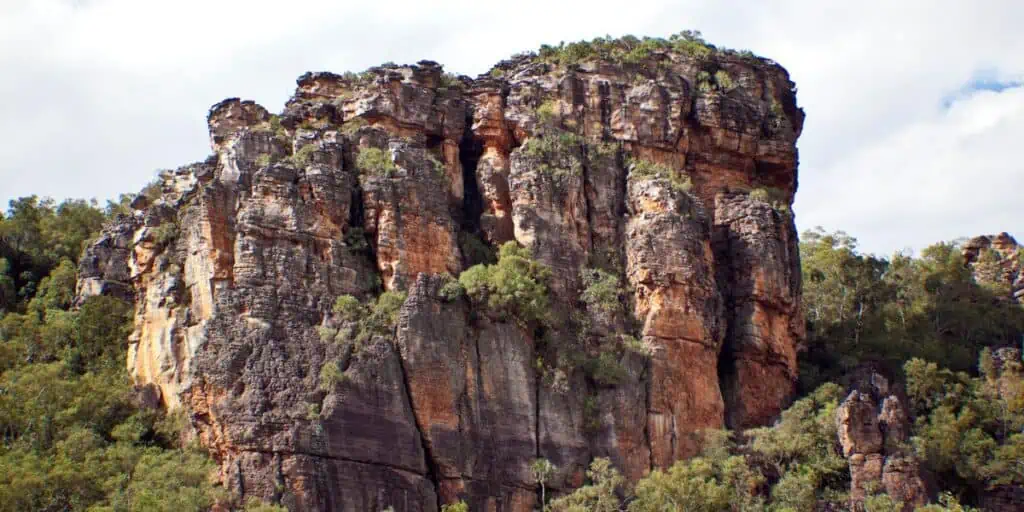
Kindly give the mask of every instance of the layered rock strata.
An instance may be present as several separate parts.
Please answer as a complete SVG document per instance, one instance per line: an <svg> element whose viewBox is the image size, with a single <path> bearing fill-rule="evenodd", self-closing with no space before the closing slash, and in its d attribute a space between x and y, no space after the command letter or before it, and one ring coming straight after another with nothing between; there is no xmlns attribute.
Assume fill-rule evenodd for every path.
<svg viewBox="0 0 1024 512"><path fill-rule="evenodd" d="M628 62L593 58L567 66L533 55L515 57L476 79L446 75L435 62L373 68L359 75L305 74L280 115L248 101L228 99L209 110L212 157L165 174L85 252L80 271L79 295L110 293L135 301L136 311L128 362L134 380L157 394L166 407L184 409L198 438L218 458L221 480L237 496L260 496L299 510L362 510L431 511L462 498L475 510L524 511L535 508L539 492L528 465L536 458L548 458L558 469L547 484L556 493L582 484L589 460L606 455L632 480L696 452L701 429L764 425L786 405L796 376L795 348L803 337L797 240L790 206L797 186L795 142L804 120L785 70L768 60L722 52L696 55L662 49ZM550 269L551 321L538 327L491 315L471 303L442 293L443 284L508 240L516 241ZM369 302L385 290L408 293L394 331L361 339L321 340L336 297L348 294ZM602 268L625 290L616 313L592 311L581 302L581 268ZM600 379L576 361L602 357L619 368L616 380ZM602 340L632 336L645 350L625 350ZM336 365L341 376L324 385L320 377L324 365Z"/></svg>

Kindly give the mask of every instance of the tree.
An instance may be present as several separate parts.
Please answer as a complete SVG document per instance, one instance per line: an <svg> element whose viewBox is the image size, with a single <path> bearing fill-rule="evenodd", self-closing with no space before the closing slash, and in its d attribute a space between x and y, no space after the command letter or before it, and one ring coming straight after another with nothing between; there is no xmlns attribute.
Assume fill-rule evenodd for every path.
<svg viewBox="0 0 1024 512"><path fill-rule="evenodd" d="M548 459L538 458L533 461L530 466L531 473L535 481L541 487L541 510L545 510L546 498L546 489L545 485L547 480L554 472L556 468Z"/></svg>

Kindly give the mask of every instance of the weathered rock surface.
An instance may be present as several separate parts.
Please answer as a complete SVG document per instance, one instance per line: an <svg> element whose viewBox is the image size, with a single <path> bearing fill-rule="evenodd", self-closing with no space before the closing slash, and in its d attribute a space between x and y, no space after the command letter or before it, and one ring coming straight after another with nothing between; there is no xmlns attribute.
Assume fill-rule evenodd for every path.
<svg viewBox="0 0 1024 512"><path fill-rule="evenodd" d="M1024 305L1024 254L1024 250L1010 234L1003 232L997 235L978 236L967 241L963 247L964 262L971 268L978 282L994 286L998 290L1007 294L1009 298Z"/></svg>
<svg viewBox="0 0 1024 512"><path fill-rule="evenodd" d="M698 56L657 49L636 62L590 59L566 66L532 55L515 57L475 80L445 75L437 63L380 67L358 74L306 73L282 113L274 115L252 102L229 99L214 106L208 116L213 157L166 174L87 250L82 260L79 295L116 294L137 305L128 363L133 378L171 408L185 408L197 437L220 461L222 482L236 495L268 498L296 510L362 510L431 511L462 498L475 510L531 511L539 498L528 464L545 457L559 468L547 484L554 494L581 484L590 459L608 455L630 480L697 452L700 429L764 425L787 404L796 375L795 348L803 336L797 242L790 206L797 184L795 142L804 121L785 70L769 61L720 51ZM551 270L551 323L539 328L488 315L466 300L442 296L443 273L456 275L480 257L466 242L477 239L492 247L514 239ZM395 331L360 339L346 330L334 340L323 341L317 328L333 325L331 305L343 293L369 301L386 289L408 292ZM618 313L600 313L581 305L581 267L609 271L625 289ZM615 380L597 379L578 361L599 356L609 340L628 335L650 350L608 352L603 362L620 368ZM852 431L850 454L879 456L878 478L912 471ZM325 386L320 377L324 365L336 365L337 375ZM551 137L560 141L543 152L529 147Z"/></svg>
<svg viewBox="0 0 1024 512"><path fill-rule="evenodd" d="M888 381L878 373L870 372L855 387L836 411L839 442L844 456L849 462L851 477L850 499L852 508L862 510L865 497L878 492L885 492L893 499L902 504L904 510L909 511L928 502L929 495L919 463L907 446L909 439L909 419L904 402L896 390L891 390Z"/></svg>

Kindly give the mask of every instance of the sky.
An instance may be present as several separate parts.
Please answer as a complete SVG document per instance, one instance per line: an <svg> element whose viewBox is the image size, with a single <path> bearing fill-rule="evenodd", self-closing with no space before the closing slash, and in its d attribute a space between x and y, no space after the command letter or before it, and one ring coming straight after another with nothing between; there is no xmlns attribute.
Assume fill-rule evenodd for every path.
<svg viewBox="0 0 1024 512"><path fill-rule="evenodd" d="M0 0L0 204L24 195L107 199L140 189L157 171L204 159L210 152L204 116L211 105L227 97L249 98L276 112L294 91L296 77L309 70L356 71L387 61L411 63L425 58L443 63L448 71L475 76L505 57L549 43L627 34L665 36L687 29L700 30L711 44L752 51L783 64L798 87L798 102L808 114L800 141L799 189L794 207L798 229L844 230L858 239L862 251L883 255L966 236L1007 231L1024 239L1024 169L1019 152L1024 143L1024 6L1019 0L872 0L827 3L820 0L544 1L489 2L460 0L349 2L334 0L172 0Z"/></svg>

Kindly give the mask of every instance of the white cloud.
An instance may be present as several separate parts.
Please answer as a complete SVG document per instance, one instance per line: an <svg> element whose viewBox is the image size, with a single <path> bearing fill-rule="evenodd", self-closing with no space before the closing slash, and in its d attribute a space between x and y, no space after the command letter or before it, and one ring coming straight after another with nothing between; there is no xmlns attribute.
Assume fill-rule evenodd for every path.
<svg viewBox="0 0 1024 512"><path fill-rule="evenodd" d="M107 197L140 188L156 170L204 158L208 151L204 117L207 107L229 95L254 99L276 111L293 90L295 77L307 70L357 70L383 61L410 62L429 57L456 71L475 75L507 55L549 42L628 33L662 35L697 27L715 44L753 50L783 63L799 87L798 99L808 115L801 142L800 188L796 208L801 229L818 224L854 233L868 250L886 253L904 246L921 247L932 241L1001 230L1020 231L1024 208L1011 199L1022 183L1015 169L1015 143L1024 132L1020 89L977 93L959 98L947 111L943 104L981 73L1006 81L1024 77L1024 39L1017 36L1024 14L1024 4L1010 0L925 0L842 2L791 0L752 3L740 0L550 2L534 0L505 3L468 1L337 2L332 0L294 0L286 5L270 0L0 0L0 98L4 98L0 127L0 200L32 193L61 197Z"/></svg>

